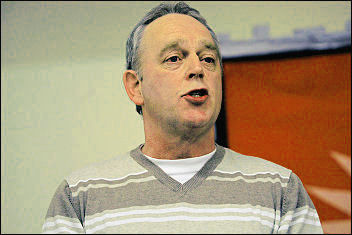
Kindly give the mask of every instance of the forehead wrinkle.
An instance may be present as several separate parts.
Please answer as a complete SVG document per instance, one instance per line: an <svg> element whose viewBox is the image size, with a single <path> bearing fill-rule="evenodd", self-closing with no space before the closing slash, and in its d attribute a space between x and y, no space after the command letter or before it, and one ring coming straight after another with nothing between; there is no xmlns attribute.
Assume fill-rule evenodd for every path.
<svg viewBox="0 0 352 235"><path fill-rule="evenodd" d="M211 42L207 40L200 40L199 43L200 46L203 47L204 47L210 50L215 50L216 52L217 48L214 43Z"/></svg>
<svg viewBox="0 0 352 235"><path fill-rule="evenodd" d="M200 47L204 48L208 50L214 51L218 54L216 55L219 56L219 50L217 46L212 42L208 41L210 40L203 40L205 39L199 41L199 43Z"/></svg>
<svg viewBox="0 0 352 235"><path fill-rule="evenodd" d="M166 44L165 48L164 46L163 48L160 52L159 55L161 56L167 51L171 49L180 48L181 48L180 44L182 44L186 41L182 39L177 39L179 40L172 41Z"/></svg>
<svg viewBox="0 0 352 235"><path fill-rule="evenodd" d="M161 56L167 51L173 49L180 49L182 48L181 44L185 44L186 42L187 41L183 39L179 39L170 42L166 44L166 46L162 48L159 54ZM215 44L211 42L208 40L203 39L198 41L198 46L200 49L201 50L205 48L205 49L217 52L218 55L218 49Z"/></svg>

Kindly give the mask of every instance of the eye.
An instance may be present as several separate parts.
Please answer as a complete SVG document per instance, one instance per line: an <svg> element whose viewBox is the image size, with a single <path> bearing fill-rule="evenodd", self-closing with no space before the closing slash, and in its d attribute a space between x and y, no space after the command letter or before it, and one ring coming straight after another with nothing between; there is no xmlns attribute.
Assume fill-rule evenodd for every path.
<svg viewBox="0 0 352 235"><path fill-rule="evenodd" d="M180 57L178 56L173 56L165 60L167 62L173 62L174 63L179 61L180 59Z"/></svg>
<svg viewBox="0 0 352 235"><path fill-rule="evenodd" d="M207 57L203 59L206 63L215 63L215 59L214 59L211 57Z"/></svg>

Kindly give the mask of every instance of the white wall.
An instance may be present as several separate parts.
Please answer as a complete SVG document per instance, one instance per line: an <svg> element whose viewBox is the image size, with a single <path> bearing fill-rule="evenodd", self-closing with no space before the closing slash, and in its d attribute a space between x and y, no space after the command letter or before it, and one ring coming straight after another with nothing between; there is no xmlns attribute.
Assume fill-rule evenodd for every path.
<svg viewBox="0 0 352 235"><path fill-rule="evenodd" d="M64 177L75 169L95 161L110 158L120 152L125 152L143 142L144 138L142 120L134 110L134 106L124 91L121 76L123 65L120 60L112 61L94 61L70 62L59 65L39 65L14 67L3 69L2 74L3 83L2 92L2 218L3 232L39 232L51 197L55 189ZM21 221L20 225L14 221Z"/></svg>
<svg viewBox="0 0 352 235"><path fill-rule="evenodd" d="M46 2L1 2L1 159L1 233L37 233L41 231L41 226L52 195L62 179L74 170L93 162L109 158L119 153L127 151L144 141L142 120L135 111L135 107L128 98L123 88L122 75L124 68L124 47L128 34L139 19L152 7L156 6L159 2ZM202 13L217 33L223 32L230 33L233 39L246 39L251 37L251 30L254 25L265 23L271 25L271 36L276 37L290 35L293 29L323 25L330 31L344 30L345 21L350 18L351 6L350 2L219 2L187 2Z"/></svg>

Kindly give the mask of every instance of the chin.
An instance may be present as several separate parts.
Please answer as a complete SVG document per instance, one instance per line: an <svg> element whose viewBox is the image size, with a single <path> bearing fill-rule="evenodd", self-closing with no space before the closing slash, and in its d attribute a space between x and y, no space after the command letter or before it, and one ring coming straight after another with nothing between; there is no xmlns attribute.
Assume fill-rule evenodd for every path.
<svg viewBox="0 0 352 235"><path fill-rule="evenodd" d="M185 125L187 128L196 129L202 128L206 126L208 124L205 122L197 122L191 121L187 121L186 120Z"/></svg>
<svg viewBox="0 0 352 235"><path fill-rule="evenodd" d="M193 116L191 117L187 117L184 121L185 126L189 128L195 129L196 128L201 128L205 127L209 125L209 122L211 122L211 118L206 116Z"/></svg>
<svg viewBox="0 0 352 235"><path fill-rule="evenodd" d="M213 112L208 109L209 110L188 110L181 115L179 120L182 120L183 125L187 128L194 129L202 129L210 127L214 125L216 120L216 116L214 112Z"/></svg>

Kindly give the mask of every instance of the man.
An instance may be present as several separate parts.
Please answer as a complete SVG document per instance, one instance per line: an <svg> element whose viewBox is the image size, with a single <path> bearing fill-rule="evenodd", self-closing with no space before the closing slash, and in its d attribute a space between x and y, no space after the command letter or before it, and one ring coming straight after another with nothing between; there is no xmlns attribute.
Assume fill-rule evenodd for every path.
<svg viewBox="0 0 352 235"><path fill-rule="evenodd" d="M322 233L319 218L313 204L298 177L288 169L259 158L244 156L229 149L217 145L214 140L214 125L220 110L222 95L222 66L218 42L214 33L198 11L181 2L176 4L164 3L151 10L134 28L127 43L127 69L123 75L124 86L129 97L136 105L137 110L143 117L145 136L145 142L130 152L118 156L108 161L93 165L73 173L58 188L52 200L42 230L49 233L66 232L89 233Z"/></svg>

